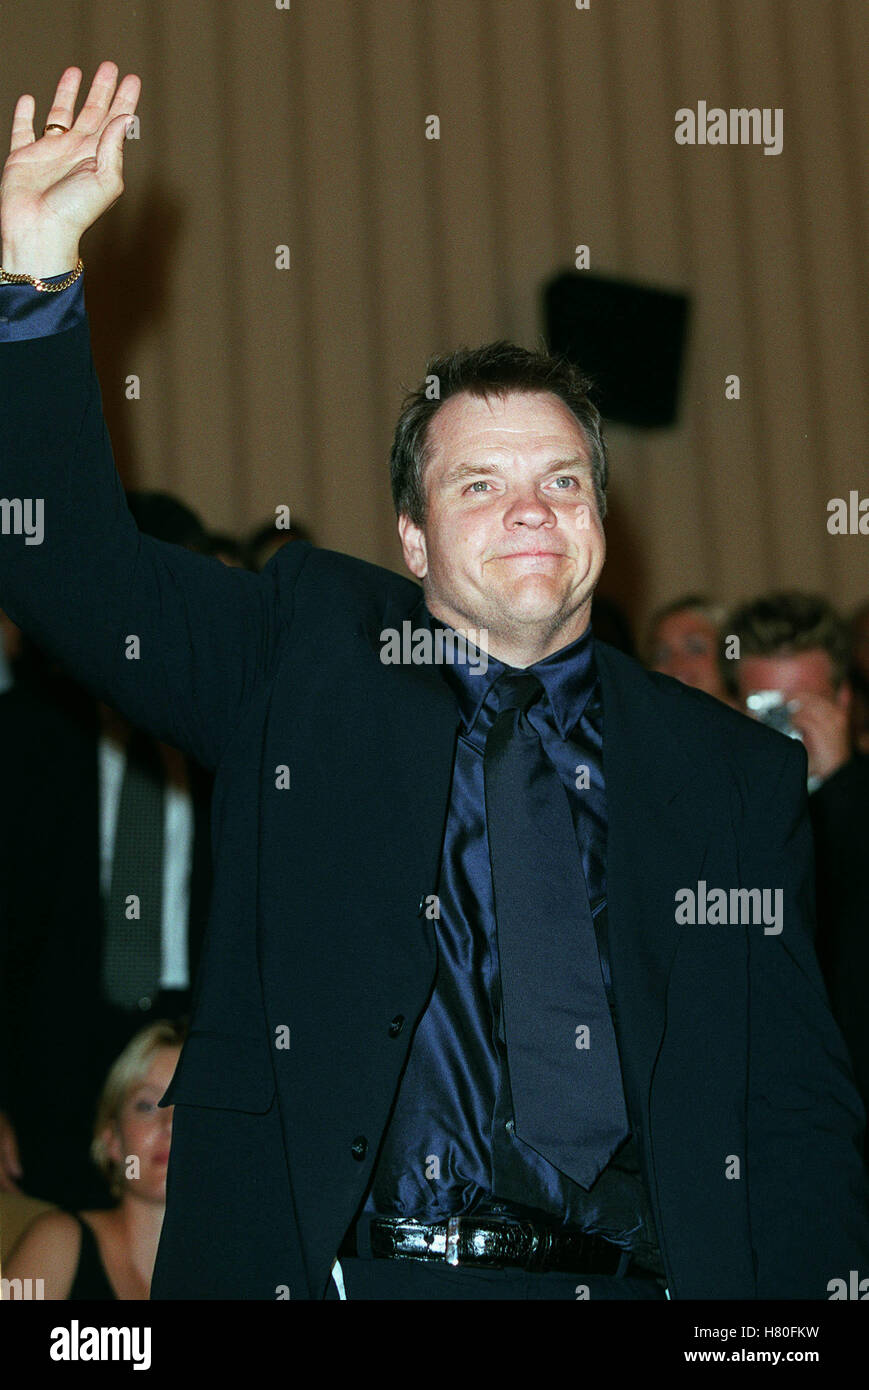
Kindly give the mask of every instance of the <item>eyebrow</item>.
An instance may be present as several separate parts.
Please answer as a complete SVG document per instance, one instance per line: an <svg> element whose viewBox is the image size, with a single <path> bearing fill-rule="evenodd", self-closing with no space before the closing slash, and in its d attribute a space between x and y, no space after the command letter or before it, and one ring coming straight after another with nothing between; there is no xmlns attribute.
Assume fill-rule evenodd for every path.
<svg viewBox="0 0 869 1390"><path fill-rule="evenodd" d="M496 462L482 462L478 464L468 462L460 464L449 470L445 477L444 482L458 481L467 476L477 476L483 474L498 474L504 471L502 465ZM561 471L565 469L579 467L591 469L593 462L589 459L579 455L564 459L556 460L545 467L545 474Z"/></svg>

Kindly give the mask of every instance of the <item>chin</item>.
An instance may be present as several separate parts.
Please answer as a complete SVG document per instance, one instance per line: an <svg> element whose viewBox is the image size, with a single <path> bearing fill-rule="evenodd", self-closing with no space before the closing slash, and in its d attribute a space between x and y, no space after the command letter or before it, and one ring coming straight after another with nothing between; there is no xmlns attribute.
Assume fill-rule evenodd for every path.
<svg viewBox="0 0 869 1390"><path fill-rule="evenodd" d="M125 1194L150 1205L165 1203L166 1189L166 1167L157 1165L155 1171L136 1180L130 1180L125 1189Z"/></svg>
<svg viewBox="0 0 869 1390"><path fill-rule="evenodd" d="M561 587L556 588L548 583L540 583L536 576L530 580L499 595L497 601L499 608L521 621L542 621L556 617L565 607L568 596Z"/></svg>
<svg viewBox="0 0 869 1390"><path fill-rule="evenodd" d="M560 607L555 604L538 604L517 603L498 605L497 620L487 624L493 632L500 630L505 633L512 632L518 635L523 632L531 634L544 630L548 633L559 625Z"/></svg>

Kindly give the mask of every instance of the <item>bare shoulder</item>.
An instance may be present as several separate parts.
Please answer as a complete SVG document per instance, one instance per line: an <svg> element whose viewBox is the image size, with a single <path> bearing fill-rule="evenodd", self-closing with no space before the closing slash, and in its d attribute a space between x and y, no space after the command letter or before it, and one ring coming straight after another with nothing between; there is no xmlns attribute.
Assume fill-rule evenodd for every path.
<svg viewBox="0 0 869 1390"><path fill-rule="evenodd" d="M17 1279L43 1280L45 1300L62 1300L67 1298L75 1277L81 1246L81 1228L77 1219L68 1213L60 1210L51 1210L39 1214L22 1234L7 1261L4 1273L10 1281ZM9 1293L15 1298L14 1284Z"/></svg>
<svg viewBox="0 0 869 1390"><path fill-rule="evenodd" d="M66 1244L79 1243L81 1234L79 1221L68 1212L58 1209L53 1209L39 1213L23 1233L13 1252L13 1257L29 1243L35 1247L50 1242L60 1247Z"/></svg>

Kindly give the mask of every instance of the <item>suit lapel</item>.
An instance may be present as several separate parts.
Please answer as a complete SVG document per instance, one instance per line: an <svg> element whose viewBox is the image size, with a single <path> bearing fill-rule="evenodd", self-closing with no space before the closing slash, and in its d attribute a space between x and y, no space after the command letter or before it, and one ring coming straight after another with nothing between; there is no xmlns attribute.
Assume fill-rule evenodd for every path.
<svg viewBox="0 0 869 1390"><path fill-rule="evenodd" d="M609 939L620 1047L626 1084L645 1102L665 1026L667 983L683 929L675 920L675 893L679 887L691 887L701 876L709 840L708 819L697 782L697 763L689 758L679 738L678 718L671 698L633 662L599 641L596 650L602 690L604 728L603 758L608 808L607 882Z"/></svg>
<svg viewBox="0 0 869 1390"><path fill-rule="evenodd" d="M428 875L420 885L420 891L435 893L447 813L457 732L460 721L458 704L439 667L431 664L383 663L381 632L390 628L401 634L403 622L410 622L412 628L426 628L421 589L404 583L400 591L390 594L380 618L375 615L359 625L359 639L377 660L368 662L372 677L372 692L381 715L377 720L383 731L382 757L387 760L395 804L414 808L407 824L407 855L421 866L419 871Z"/></svg>
<svg viewBox="0 0 869 1390"><path fill-rule="evenodd" d="M414 586L414 591L390 594L384 610L380 628L370 623L361 625L360 631L377 655L391 699L395 700L395 710L401 709L401 720L393 720L388 730L390 739L407 735L411 747L416 748L412 760L415 769L419 761L420 744L414 739L421 734L424 745L433 744L436 748L441 741L450 743L450 762L452 758L454 737L459 721L458 705L437 665L406 662L391 664L379 661L383 646L381 631L393 630L401 634L403 624L409 622L412 630L428 628L424 613L423 592Z"/></svg>

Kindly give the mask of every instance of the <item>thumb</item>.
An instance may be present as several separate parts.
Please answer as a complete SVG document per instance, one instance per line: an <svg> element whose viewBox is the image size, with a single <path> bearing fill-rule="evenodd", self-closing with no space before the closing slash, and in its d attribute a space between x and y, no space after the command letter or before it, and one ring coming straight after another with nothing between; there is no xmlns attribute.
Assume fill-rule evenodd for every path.
<svg viewBox="0 0 869 1390"><path fill-rule="evenodd" d="M123 155L127 125L133 118L128 114L123 114L116 117L107 124L100 137L96 153L97 171L100 176L109 175L122 179Z"/></svg>

